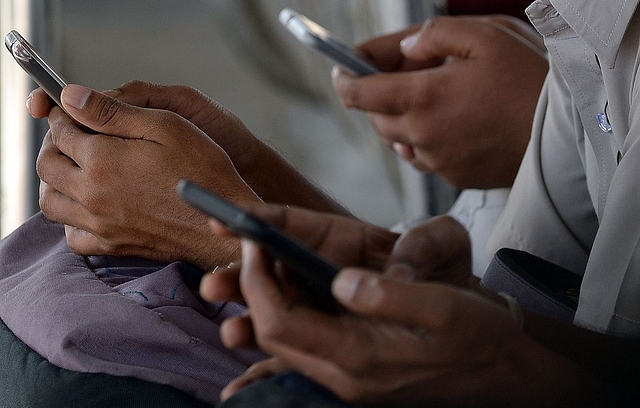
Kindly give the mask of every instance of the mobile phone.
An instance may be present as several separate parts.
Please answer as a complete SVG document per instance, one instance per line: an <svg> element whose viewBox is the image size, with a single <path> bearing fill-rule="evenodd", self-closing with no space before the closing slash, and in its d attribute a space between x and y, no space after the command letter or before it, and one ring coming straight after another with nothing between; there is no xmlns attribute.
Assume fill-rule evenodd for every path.
<svg viewBox="0 0 640 408"><path fill-rule="evenodd" d="M340 309L331 293L331 283L339 270L338 266L321 257L303 243L288 235L278 228L264 221L217 195L187 180L181 180L178 184L178 193L186 202L222 223L233 232L242 237L250 239L264 247L271 256L281 261L299 276L307 287L312 291L320 307L329 312L336 312Z"/></svg>
<svg viewBox="0 0 640 408"><path fill-rule="evenodd" d="M5 45L16 61L23 69L49 96L58 106L64 110L61 101L61 94L63 89L67 84L63 78L53 70L28 41L23 38L16 30L11 30L5 37ZM75 122L86 131L93 133L95 132L82 124Z"/></svg>
<svg viewBox="0 0 640 408"><path fill-rule="evenodd" d="M289 8L284 8L279 15L279 20L298 40L328 57L343 67L356 76L362 76L379 73L378 69L364 60L362 56L354 49L346 45L336 38L327 30L305 16L294 11Z"/></svg>

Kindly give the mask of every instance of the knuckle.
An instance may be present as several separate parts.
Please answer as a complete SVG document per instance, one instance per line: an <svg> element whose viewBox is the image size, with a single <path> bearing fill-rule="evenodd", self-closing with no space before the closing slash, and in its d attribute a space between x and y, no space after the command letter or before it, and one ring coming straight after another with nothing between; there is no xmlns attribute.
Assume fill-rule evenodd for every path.
<svg viewBox="0 0 640 408"><path fill-rule="evenodd" d="M138 91L145 88L151 88L152 84L148 82L139 80L132 80L127 82L118 88L117 89L117 90L126 91L124 90L133 91Z"/></svg>
<svg viewBox="0 0 640 408"><path fill-rule="evenodd" d="M359 88L355 85L353 80L349 78L350 79L337 79L334 84L334 87L342 102L345 107L349 108L358 107L360 102L361 96Z"/></svg>
<svg viewBox="0 0 640 408"><path fill-rule="evenodd" d="M285 327L278 319L269 319L257 328L256 329L256 341L259 347L265 350L270 350L274 345L282 343L282 339L286 339L287 334Z"/></svg>
<svg viewBox="0 0 640 408"><path fill-rule="evenodd" d="M118 113L121 109L122 105L118 100L110 98L100 98L95 108L95 119L98 124L102 126L106 126L114 120L118 115Z"/></svg>
<svg viewBox="0 0 640 408"><path fill-rule="evenodd" d="M49 172L48 159L46 154L41 150L36 159L36 173L41 180L46 182L49 178Z"/></svg>
<svg viewBox="0 0 640 408"><path fill-rule="evenodd" d="M436 101L444 100L440 97L441 89L447 89L447 78L440 75L437 80L425 80L422 75L418 74L411 77L413 79L410 83L410 91L401 93L404 98L402 105L405 112L409 112L413 111L422 114L427 113L435 108Z"/></svg>
<svg viewBox="0 0 640 408"><path fill-rule="evenodd" d="M180 136L188 137L192 136L192 132L187 131L185 125L189 126L184 119L174 112L161 110L163 111L155 111L153 120L149 122L145 131L143 137L150 137L154 134L154 139L161 137L164 142L177 141L181 141Z"/></svg>
<svg viewBox="0 0 640 408"><path fill-rule="evenodd" d="M421 33L427 35L431 35L432 33L441 31L444 25L446 25L449 20L449 16L436 16L428 20L428 22L423 25L421 29Z"/></svg>
<svg viewBox="0 0 640 408"><path fill-rule="evenodd" d="M83 208L87 210L90 214L97 215L102 214L107 206L103 197L101 193L92 189L88 190L84 190L80 193L78 197L78 201ZM91 229L97 231L100 227L98 225Z"/></svg>
<svg viewBox="0 0 640 408"><path fill-rule="evenodd" d="M47 218L51 219L55 221L54 216L52 212L52 194L49 187L41 185L39 195L38 202L40 208Z"/></svg>

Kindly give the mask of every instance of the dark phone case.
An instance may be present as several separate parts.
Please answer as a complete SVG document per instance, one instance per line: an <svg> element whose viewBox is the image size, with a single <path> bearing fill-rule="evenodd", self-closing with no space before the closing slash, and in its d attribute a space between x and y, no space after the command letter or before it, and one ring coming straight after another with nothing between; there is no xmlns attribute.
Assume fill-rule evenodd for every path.
<svg viewBox="0 0 640 408"><path fill-rule="evenodd" d="M582 277L566 269L526 252L512 249L503 248L496 253L481 281L482 285L498 293L502 292L514 297L521 306L532 311L566 320L572 320L577 310L579 290L582 281Z"/></svg>

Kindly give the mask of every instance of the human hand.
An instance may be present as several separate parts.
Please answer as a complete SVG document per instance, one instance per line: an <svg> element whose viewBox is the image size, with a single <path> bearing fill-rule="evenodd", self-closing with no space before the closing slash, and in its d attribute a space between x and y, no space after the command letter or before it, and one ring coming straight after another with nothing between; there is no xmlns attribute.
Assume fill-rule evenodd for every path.
<svg viewBox="0 0 640 408"><path fill-rule="evenodd" d="M459 222L448 216L437 216L406 231L398 239L390 255L384 270L386 276L407 281L440 281L475 290L476 280L471 271L471 244L468 232Z"/></svg>
<svg viewBox="0 0 640 408"><path fill-rule="evenodd" d="M373 226L351 218L338 215L319 213L299 208L288 208L280 206L249 203L241 203L243 208L275 226L282 229L289 235L297 239L322 256L338 265L355 265L382 270L399 235L382 228ZM200 293L203 299L213 302L224 301L243 301L239 283L240 263L229 268L219 269L215 273L204 275L200 285ZM228 335L223 339L228 347L254 346L251 322L244 316L225 321ZM216 235L226 237L234 235L221 224L212 220L211 225ZM289 284L282 287L295 288L287 291L291 301L295 302L301 297L308 295L297 293L295 285L291 285L288 279L284 278Z"/></svg>
<svg viewBox="0 0 640 408"><path fill-rule="evenodd" d="M389 256L399 235L384 228L377 227L352 218L339 215L321 213L301 208L253 203L240 203L240 207L280 229L315 251L321 256L339 265L361 266L381 270L388 261ZM236 263L232 267L218 270L213 274L208 274L201 280L200 291L202 298L211 301L242 301L239 284L240 263ZM215 235L221 237L235 237L234 233L212 218L210 225Z"/></svg>
<svg viewBox="0 0 640 408"><path fill-rule="evenodd" d="M66 110L78 121L95 130L99 134L85 134L58 108L47 108L47 102L34 93L31 98L30 110L35 117L48 115L50 127L37 160L37 171L41 180L40 205L44 213L53 220L65 224L68 244L77 253L87 255L139 256L161 261L186 260L208 270L219 264L226 264L238 256L237 241L212 236L205 216L181 201L175 192L177 181L186 177L234 201L260 201L240 177L227 154L195 125L177 114L166 110L136 107L83 87L69 85L63 91L62 100Z"/></svg>
<svg viewBox="0 0 640 408"><path fill-rule="evenodd" d="M284 370L295 370L330 389L341 398L348 401L404 404L432 402L453 405L508 406L516 404L536 406L550 404L575 403L583 390L584 374L571 363L538 345L522 333L517 323L503 307L471 292L440 283L413 283L394 280L374 272L352 268L345 268L334 281L333 294L351 313L335 316L302 306L292 305L282 291L281 283L273 276L273 265L260 247L248 241L243 241L243 256L240 280L257 344L276 358L254 366L252 370L229 385L222 395L225 399L247 383ZM226 338L229 327L223 325L222 336Z"/></svg>
<svg viewBox="0 0 640 408"><path fill-rule="evenodd" d="M338 69L333 70L334 88L345 106L366 111L375 129L385 143L419 170L438 172L451 184L459 188L487 188L506 187L512 184L529 139L535 107L548 67L536 33L521 22L502 16L485 17L440 17L430 20L421 27L413 27L400 33L371 40L359 48L376 65L386 72L382 74L355 78Z"/></svg>
<svg viewBox="0 0 640 408"><path fill-rule="evenodd" d="M254 168L262 149L262 144L244 125L234 114L205 94L191 87L179 85L162 85L139 81L131 81L119 87L103 93L124 103L138 107L170 111L175 113L192 123L205 133L228 154L239 173L249 172ZM42 118L47 116L55 104L42 89L38 88L28 96L27 105L30 114L35 118Z"/></svg>

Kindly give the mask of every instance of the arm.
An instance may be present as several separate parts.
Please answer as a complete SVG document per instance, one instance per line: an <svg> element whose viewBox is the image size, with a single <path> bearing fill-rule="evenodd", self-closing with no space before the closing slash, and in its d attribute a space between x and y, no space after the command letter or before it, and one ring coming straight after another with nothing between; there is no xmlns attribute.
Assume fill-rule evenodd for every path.
<svg viewBox="0 0 640 408"><path fill-rule="evenodd" d="M509 406L579 406L599 400L601 389L584 370L553 352L537 344L521 332L515 322L502 308L471 293L440 284L419 284L396 281L359 269L345 269L334 282L334 296L353 313L336 317L290 304L282 294L279 283L271 275L272 267L258 247L245 242L243 246L243 267L240 277L243 293L247 302L257 344L264 350L277 357L253 368L249 375L256 378L275 370L296 370L328 388L344 400L361 403L443 403L452 405ZM232 383L223 396L228 396L239 383ZM227 338L230 325L223 327L223 337Z"/></svg>
<svg viewBox="0 0 640 408"><path fill-rule="evenodd" d="M365 111L383 141L420 171L436 171L458 188L490 188L511 186L529 139L534 110L548 67L538 35L522 23L503 16L492 17L435 18L422 25L400 33L374 39L362 45L361 49L373 62L389 73L361 78L354 78L339 70L334 70L334 88L345 106Z"/></svg>
<svg viewBox="0 0 640 408"><path fill-rule="evenodd" d="M167 262L179 259L186 260L206 269L227 264L238 257L238 242L233 239L222 240L210 235L204 216L182 203L175 193L176 182L181 178L189 178L235 201L258 201L262 199L302 204L328 211L345 211L309 183L271 149L257 140L235 117L200 93L186 87L156 87L141 83L132 83L119 90L108 93L123 100L77 86L65 88L63 101L71 115L98 131L97 135L84 134L59 108L52 109L43 91L34 91L29 100L30 111L34 117L49 116L50 130L45 138L36 166L41 179L40 206L47 216L66 225L68 243L73 250L81 254L135 255ZM211 248L217 248L212 257ZM237 166L229 154L236 158Z"/></svg>
<svg viewBox="0 0 640 408"><path fill-rule="evenodd" d="M333 294L351 313L333 317L292 301L284 295L286 284L274 275L274 266L260 248L248 242L243 242L242 268L239 274L241 292L249 308L249 316L225 322L222 331L223 341L230 347L251 345L249 337L275 358L256 366L245 376L232 383L224 393L226 398L248 382L285 369L298 371L329 388L343 399L356 402L437 402L457 405L506 406L578 406L623 403L621 387L612 392L610 379L622 378L634 384L639 375L636 361L638 341L596 334L526 312L524 332L507 311L506 305L497 295L489 296L477 289L475 280L467 279L461 265L445 283L431 280L447 277L440 268L446 265L455 269L456 260L465 254L466 243L454 243L449 249L445 243L464 238L444 217L431 225L434 230L426 231L428 223L421 227L421 233L401 237L385 262L385 270L410 271L411 280L401 279L388 273L386 277L372 271L359 268L345 268L333 282ZM286 225L304 225L308 214L280 209L288 214L285 229L304 240L303 229L288 229ZM326 257L337 250L329 243L338 237L325 233L322 247ZM213 300L208 290L217 279L215 274L202 282L201 292L205 298ZM271 210L261 210L258 215L273 222L279 220L269 215ZM415 282L418 277L430 282Z"/></svg>
<svg viewBox="0 0 640 408"><path fill-rule="evenodd" d="M119 88L105 92L109 96L128 104L139 107L173 112L192 123L205 133L228 154L239 174L264 201L292 205L296 205L317 210L347 214L348 212L305 178L272 148L254 136L235 115L203 93L186 86L166 86L137 81L132 81ZM39 88L29 96L30 113L37 118L47 116L52 103Z"/></svg>

